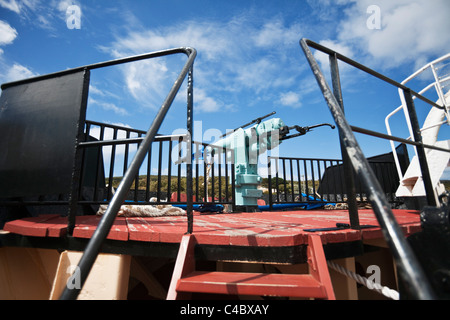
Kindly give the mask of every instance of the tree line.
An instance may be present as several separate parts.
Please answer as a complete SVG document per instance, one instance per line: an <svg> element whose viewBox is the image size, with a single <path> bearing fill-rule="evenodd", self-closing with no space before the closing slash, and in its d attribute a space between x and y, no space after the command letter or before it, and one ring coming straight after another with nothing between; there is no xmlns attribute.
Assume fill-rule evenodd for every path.
<svg viewBox="0 0 450 320"><path fill-rule="evenodd" d="M168 175L163 175L159 176L155 175L148 177L145 174L138 177L138 190L147 190L147 184L149 184L149 191L157 191L159 186L159 190L163 192L173 193L174 192L186 193L186 177L171 176L170 181ZM204 198L206 193L211 198L214 191L214 198L222 198L231 197L232 189L231 182L224 177L220 177L209 178L205 189L205 180L203 176L197 178L193 177L193 189L194 195L198 192L199 198ZM290 180L286 180L279 177L273 177L271 180L271 187L274 193L277 187L280 193L299 193L299 185L297 181L293 181L293 188ZM306 186L305 180L300 182L301 192L311 194L313 189L313 182L309 180ZM269 187L269 178L263 178L260 187L262 187L264 191L267 195ZM113 188L117 188L123 177L114 177L112 183ZM317 191L320 182L316 181L314 183L314 189ZM130 188L135 190L135 180ZM106 184L109 184L109 178L106 179ZM306 192L306 188L308 188L308 192Z"/></svg>

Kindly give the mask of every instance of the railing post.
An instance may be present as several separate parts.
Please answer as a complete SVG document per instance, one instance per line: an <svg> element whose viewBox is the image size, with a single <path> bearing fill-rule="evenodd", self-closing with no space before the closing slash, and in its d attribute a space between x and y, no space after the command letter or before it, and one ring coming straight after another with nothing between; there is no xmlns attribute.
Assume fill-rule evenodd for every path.
<svg viewBox="0 0 450 320"><path fill-rule="evenodd" d="M268 187L269 199L268 197L269 207L270 211L274 210L273 209L272 188L272 182L271 163L271 159L272 159L269 155L268 160Z"/></svg>
<svg viewBox="0 0 450 320"><path fill-rule="evenodd" d="M351 128L342 112L338 102L332 92L322 72L309 47L311 45L330 55L331 50L305 39L301 39L300 45L303 50L315 77L337 126L345 137L344 144L347 149L352 151L352 155L350 159L357 174L361 179L370 197L370 201L387 243L392 252L395 261L398 267L399 278L403 280L407 285L405 289L408 294L417 299L422 299L431 300L435 299L435 294L421 266L409 244L406 240L402 230L398 224L392 211L385 197L381 192L381 187L362 152ZM364 71L383 79L390 83L394 83L393 81L378 74L367 68L363 67L347 58L345 58L345 62L357 67ZM337 56L341 61L343 56ZM398 88L402 85L395 84Z"/></svg>
<svg viewBox="0 0 450 320"><path fill-rule="evenodd" d="M232 190L231 197L232 195L232 211L235 212L236 210L236 196L235 191L236 187L235 182L236 177L235 174L235 166L234 161L231 166L232 168L232 176L231 180ZM232 153L232 159L234 159L234 150Z"/></svg>
<svg viewBox="0 0 450 320"><path fill-rule="evenodd" d="M347 201L349 212L349 218L352 229L360 229L360 227L356 197L356 190L354 176L354 172L349 157L347 150L343 144L343 139L342 132L339 128L339 137L343 162L344 173L345 179L344 179L347 196ZM333 92L344 115L345 114L339 74L338 61L336 55L329 55L330 66L332 79Z"/></svg>
<svg viewBox="0 0 450 320"><path fill-rule="evenodd" d="M193 64L189 70L188 79L188 86L187 109L187 128L188 132L187 139L187 171L186 184L187 206L187 215L188 223L187 234L193 234L193 188L192 156L192 152L193 122Z"/></svg>
<svg viewBox="0 0 450 320"><path fill-rule="evenodd" d="M82 288L99 253L103 242L106 239L121 206L125 201L128 192L154 140L156 135L186 76L190 74L189 81L192 85L192 68L196 55L196 50L191 48L180 48L160 53L154 54L155 57L163 54L184 53L188 56L188 60L184 66L148 130L146 135L136 153L128 169L118 187L105 213L102 217L94 233L89 241L79 262L78 267L80 278L80 287L71 289L66 287L60 298L61 300L76 299ZM103 66L118 64L118 61L100 65ZM190 204L192 213L192 199L188 199L187 203ZM187 103L192 107L192 101ZM190 194L192 195L192 190L189 190ZM190 142L192 137L188 137ZM148 54L144 57L150 57ZM126 60L120 60L121 63ZM192 99L192 90L190 96ZM92 70L95 66L90 67Z"/></svg>
<svg viewBox="0 0 450 320"><path fill-rule="evenodd" d="M72 170L72 178L70 190L69 201L68 218L67 231L69 235L72 235L75 227L79 196L80 196L81 180L81 174L84 154L84 150L79 147L79 143L81 142L84 135L84 129L86 118L86 112L90 79L90 72L87 68L84 71L84 77L82 97L82 103L81 112L78 123L78 131L76 139L76 148Z"/></svg>
<svg viewBox="0 0 450 320"><path fill-rule="evenodd" d="M423 145L422 137L420 127L417 116L414 103L410 89L404 89L403 92L410 120L413 133L414 141L421 144L416 147L419 162L422 174L422 177L425 189L427 201L429 206L437 206L437 202L433 188L426 155L425 149Z"/></svg>

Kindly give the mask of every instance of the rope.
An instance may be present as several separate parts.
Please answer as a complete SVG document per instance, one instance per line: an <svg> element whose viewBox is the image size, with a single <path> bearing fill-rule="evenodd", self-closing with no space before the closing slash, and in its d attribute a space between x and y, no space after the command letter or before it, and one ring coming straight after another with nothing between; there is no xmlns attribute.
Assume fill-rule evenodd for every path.
<svg viewBox="0 0 450 320"><path fill-rule="evenodd" d="M369 280L368 279L348 270L337 264L331 261L328 261L328 266L340 273L354 280L360 284L366 286L368 289L373 290L393 300L399 300L399 293L396 291L385 286L382 286L379 284Z"/></svg>

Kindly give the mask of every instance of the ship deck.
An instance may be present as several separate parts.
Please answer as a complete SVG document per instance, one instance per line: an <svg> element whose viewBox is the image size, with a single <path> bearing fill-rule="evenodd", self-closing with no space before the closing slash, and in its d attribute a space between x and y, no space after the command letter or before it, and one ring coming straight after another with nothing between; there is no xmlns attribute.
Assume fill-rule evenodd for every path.
<svg viewBox="0 0 450 320"><path fill-rule="evenodd" d="M196 237L198 249L195 254L200 258L211 260L228 260L257 261L269 263L300 263L304 261L308 236L313 232L320 235L327 258L341 258L361 254L363 243L384 239L382 233L374 213L371 209L358 210L362 230L355 230L350 228L334 230L337 224L349 224L348 210L312 210L265 212L208 214L195 212L193 233ZM117 217L102 248L106 252L135 255L175 257L182 237L187 231L187 220L185 216L165 216L161 217ZM100 216L78 216L73 234L67 236L67 218L56 215L42 215L38 217L28 218L8 222L0 236L2 246L28 246L82 251L93 234L101 218ZM421 230L419 212L414 210L392 210L406 237Z"/></svg>

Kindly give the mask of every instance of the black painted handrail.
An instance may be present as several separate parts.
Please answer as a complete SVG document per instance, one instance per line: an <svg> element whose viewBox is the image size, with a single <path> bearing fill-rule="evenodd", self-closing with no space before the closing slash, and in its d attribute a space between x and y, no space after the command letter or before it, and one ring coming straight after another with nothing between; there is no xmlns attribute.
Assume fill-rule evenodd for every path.
<svg viewBox="0 0 450 320"><path fill-rule="evenodd" d="M376 178L355 137L351 127L348 123L339 103L330 88L321 70L310 49L310 47L323 52L367 73L404 90L406 92L436 107L442 108L401 84L362 65L328 48L307 39L301 39L300 44L333 117L340 131L343 138L341 142L349 156L349 160L352 164L353 168L365 187L374 211L382 230L384 236L391 250L398 268L400 276L405 286L405 291L413 298L426 300L435 299L435 295L423 271L423 270L400 228ZM410 111L415 113L415 109ZM418 134L420 137L420 129Z"/></svg>
<svg viewBox="0 0 450 320"><path fill-rule="evenodd" d="M137 173L145 158L153 141L185 78L188 76L188 130L191 135L192 123L193 91L193 64L197 54L195 49L186 47L156 52L138 56L96 64L84 67L88 69L93 69L125 63L140 60L182 53L187 55L188 59L162 105L140 145L130 165L116 191L105 213L99 223L84 252L72 277L78 277L80 286L72 288L66 287L59 299L64 300L71 300L77 298L100 251L101 245L106 238L121 206L124 202ZM187 197L188 232L192 232L193 215L192 210L192 188L187 187ZM189 163L187 169L188 175L187 182L189 182L189 174L192 179L192 167ZM188 136L188 147L192 143L191 136Z"/></svg>

